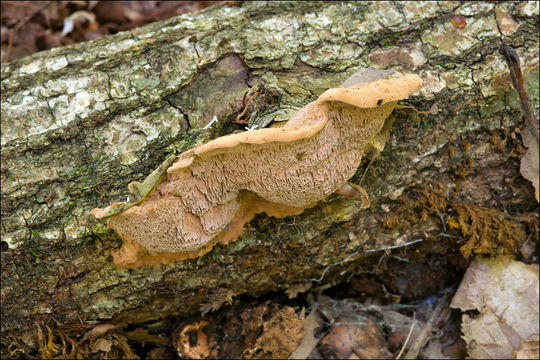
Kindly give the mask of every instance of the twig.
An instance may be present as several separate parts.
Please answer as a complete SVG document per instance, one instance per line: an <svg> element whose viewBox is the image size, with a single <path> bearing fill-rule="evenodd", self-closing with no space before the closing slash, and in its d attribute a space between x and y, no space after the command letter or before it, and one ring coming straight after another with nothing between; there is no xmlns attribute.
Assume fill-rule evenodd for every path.
<svg viewBox="0 0 540 360"><path fill-rule="evenodd" d="M413 321L412 321L410 329L406 339L401 349L396 358L397 359L399 359L401 356L406 347L411 336L413 330L417 322L417 321L415 318L415 312L413 315Z"/></svg>
<svg viewBox="0 0 540 360"><path fill-rule="evenodd" d="M362 184L365 177L370 167L374 160L375 156L372 156L359 182L359 186L360 185Z"/></svg>
<svg viewBox="0 0 540 360"><path fill-rule="evenodd" d="M424 240L420 238L406 243L392 246L384 248L372 249L365 250L365 253L380 251L384 251L394 249L408 246L422 241Z"/></svg>
<svg viewBox="0 0 540 360"><path fill-rule="evenodd" d="M258 96L259 94L258 89L255 89L253 93L246 96L248 98L247 99L244 103L244 107L241 113L237 115L236 120L235 118L234 123L246 123L246 121L241 119L246 113L249 107L253 102L254 98Z"/></svg>
<svg viewBox="0 0 540 360"><path fill-rule="evenodd" d="M317 282L321 282L323 279L328 270L333 267L344 263L348 261L353 257L361 253L359 252L355 252L351 254L346 258L338 262L328 265L324 270L319 279L315 279L313 278L310 280ZM399 248L404 247L423 241L423 239L418 239L404 244L396 245L384 248L372 249L365 250L364 253L380 251L384 251Z"/></svg>
<svg viewBox="0 0 540 360"><path fill-rule="evenodd" d="M325 275L328 270L332 267L339 265L348 261L354 256L359 254L359 252L355 252L351 254L346 258L338 262L328 265L324 270L319 279L315 279L313 278L310 280L317 282L321 282Z"/></svg>
<svg viewBox="0 0 540 360"><path fill-rule="evenodd" d="M524 83L524 78L521 70L519 57L513 48L503 42L498 52L504 56L509 68L512 84L518 93L522 112L526 123L530 126L526 126L525 129L530 129L528 130L534 133L530 134L535 138L537 142L539 141L538 130L538 123L530 100Z"/></svg>
<svg viewBox="0 0 540 360"><path fill-rule="evenodd" d="M404 358L407 359L416 359L419 353L422 348L427 342L429 340L428 337L440 314L446 304L447 300L447 296L445 293L438 302L436 307L433 311L428 321L425 326L420 333L415 341L409 349Z"/></svg>

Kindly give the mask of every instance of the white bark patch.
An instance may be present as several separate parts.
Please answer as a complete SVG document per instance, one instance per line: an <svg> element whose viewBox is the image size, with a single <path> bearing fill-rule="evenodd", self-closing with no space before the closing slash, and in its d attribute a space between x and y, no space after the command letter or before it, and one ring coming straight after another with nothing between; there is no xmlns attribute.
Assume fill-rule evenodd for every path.
<svg viewBox="0 0 540 360"><path fill-rule="evenodd" d="M446 83L440 78L439 74L431 71L427 71L423 73L423 76L425 83L424 87L419 92L428 99L434 98L435 94L442 90L446 87Z"/></svg>
<svg viewBox="0 0 540 360"><path fill-rule="evenodd" d="M493 9L494 5L487 2L480 2L476 3L472 3L468 4L466 2L464 6L455 11L464 16L474 16L479 14L480 13L490 12Z"/></svg>
<svg viewBox="0 0 540 360"><path fill-rule="evenodd" d="M522 16L530 17L539 15L539 2L537 1L528 1L521 7L519 7L519 14Z"/></svg>
<svg viewBox="0 0 540 360"><path fill-rule="evenodd" d="M435 2L431 1L417 1L411 2L407 1L405 2L401 2L405 16L408 21L413 21L417 22L422 19L430 17L440 13L440 9L439 5Z"/></svg>
<svg viewBox="0 0 540 360"><path fill-rule="evenodd" d="M40 70L40 69L42 66L42 62L39 60L35 60L29 64L25 65L20 68L20 72L26 74L31 74L35 73Z"/></svg>
<svg viewBox="0 0 540 360"><path fill-rule="evenodd" d="M379 2L375 2L374 5L378 14L377 21L384 27L394 27L403 24L404 20L403 16L391 2L387 1L383 1Z"/></svg>
<svg viewBox="0 0 540 360"><path fill-rule="evenodd" d="M92 98L89 93L85 91L80 91L82 92L78 92L75 96L74 106L73 110L78 114L81 114L88 111Z"/></svg>
<svg viewBox="0 0 540 360"><path fill-rule="evenodd" d="M70 104L69 98L67 95L63 95L56 98L49 99L49 105L51 109L53 109L54 116L57 120L59 125L66 125L71 122L75 120L75 112L72 111ZM59 127L57 126L48 129L53 129Z"/></svg>
<svg viewBox="0 0 540 360"><path fill-rule="evenodd" d="M127 39L117 42L111 42L105 46L104 51L107 52L107 55L110 56L114 55L114 53L122 51L127 49L132 46L136 45L137 43L135 40L131 39Z"/></svg>
<svg viewBox="0 0 540 360"><path fill-rule="evenodd" d="M2 234L2 241L6 242L8 245L9 249L15 249L21 245L24 244L24 241L27 237L27 231L25 230L18 230L8 233Z"/></svg>
<svg viewBox="0 0 540 360"><path fill-rule="evenodd" d="M13 105L11 104L2 104L6 115L10 118L17 119L13 121L14 126L9 127L10 131L2 130L1 144L4 145L15 139L19 138L20 134L17 133L22 130L28 136L44 132L48 126L52 123L52 119L48 113L40 116L38 114L40 109L46 106L44 101L38 100L35 96L30 96L28 91L26 91L20 104Z"/></svg>
<svg viewBox="0 0 540 360"><path fill-rule="evenodd" d="M67 66L69 64L68 63L67 59L63 56L62 57L54 58L50 61L45 64L45 67L49 69L50 70L58 70L63 68Z"/></svg>
<svg viewBox="0 0 540 360"><path fill-rule="evenodd" d="M418 163L425 158L437 152L445 146L444 144L437 144L439 145L431 146L433 147L427 149L424 153L417 157L413 159L412 158L412 163L416 164L417 163Z"/></svg>
<svg viewBox="0 0 540 360"><path fill-rule="evenodd" d="M415 68L422 65L426 63L427 60L422 52L416 49L412 49L410 52L410 56L414 65ZM421 48L421 43L418 42L414 45L418 48Z"/></svg>

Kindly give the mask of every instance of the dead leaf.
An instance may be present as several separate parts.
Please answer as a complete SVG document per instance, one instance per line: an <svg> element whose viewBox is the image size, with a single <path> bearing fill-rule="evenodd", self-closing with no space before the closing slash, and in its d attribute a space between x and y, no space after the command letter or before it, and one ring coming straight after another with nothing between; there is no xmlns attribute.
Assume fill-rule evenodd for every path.
<svg viewBox="0 0 540 360"><path fill-rule="evenodd" d="M524 340L528 340L532 336L539 333L539 314L538 310L539 302L539 274L537 265L527 265L523 263L501 257L493 259L476 258L469 267L452 302L451 307L460 309L463 311L476 310L481 313L476 316L464 314L462 324L463 337L468 347L468 355L472 358L511 358L515 352L522 348Z"/></svg>
<svg viewBox="0 0 540 360"><path fill-rule="evenodd" d="M108 352L110 351L113 344L111 340L103 338L101 338L94 342L91 346L91 350L94 352L102 351L104 352Z"/></svg>
<svg viewBox="0 0 540 360"><path fill-rule="evenodd" d="M93 23L97 20L94 14L86 11L77 11L72 14L66 18L64 20L64 24L61 36L64 36L71 32L74 28L75 24L75 22L80 21L88 21L89 23Z"/></svg>
<svg viewBox="0 0 540 360"><path fill-rule="evenodd" d="M123 336L119 334L113 334L112 337L116 340L114 343L117 347L121 349L122 353L121 357L123 358L130 359L139 359L139 356L136 355L131 348L128 343L126 337Z"/></svg>
<svg viewBox="0 0 540 360"><path fill-rule="evenodd" d="M425 326L425 322L411 318L396 311L383 309L379 312L383 315L385 325L390 329L392 335L389 340L389 342L392 348L401 348L405 340L409 335L413 322L417 324L412 328L412 332L405 350L407 350L416 340Z"/></svg>
<svg viewBox="0 0 540 360"><path fill-rule="evenodd" d="M312 287L312 281L306 281L308 282L303 282L294 284L289 287L289 288L285 290L285 292L289 298L290 299L296 298L296 297L299 293L303 293L308 290Z"/></svg>
<svg viewBox="0 0 540 360"><path fill-rule="evenodd" d="M462 359L466 358L467 354L466 345L464 341L460 337L457 341L450 345L446 346L443 350L443 354L446 358L451 359Z"/></svg>
<svg viewBox="0 0 540 360"><path fill-rule="evenodd" d="M151 360L151 359L156 360L173 359L177 359L177 356L165 348L161 347L157 347L150 350L150 351L147 355L146 359Z"/></svg>
<svg viewBox="0 0 540 360"><path fill-rule="evenodd" d="M106 324L100 324L95 327L84 335L78 343L79 344L85 341L86 340L92 340L98 337L103 335L110 330L114 329L116 326L112 324L108 323L104 323Z"/></svg>
<svg viewBox="0 0 540 360"><path fill-rule="evenodd" d="M520 350L514 352L514 359L540 359L540 345L538 340L539 336L538 334L534 334L535 340L527 340L523 341L522 346Z"/></svg>
<svg viewBox="0 0 540 360"><path fill-rule="evenodd" d="M252 349L247 349L244 353L244 357L249 358L275 358L283 359L288 357L298 346L305 333L304 320L299 318L295 311L292 307L286 306L269 315L269 319L263 323L263 332L256 340L255 344Z"/></svg>
<svg viewBox="0 0 540 360"><path fill-rule="evenodd" d="M445 357L443 353L442 354L442 349L443 345L440 340L436 340L432 341L429 341L428 345L426 347L422 352L423 358L430 359L444 359Z"/></svg>
<svg viewBox="0 0 540 360"><path fill-rule="evenodd" d="M249 309L241 314L242 324L242 329L241 333L244 337L244 342L248 348L253 347L256 340L256 338L259 333L263 323L263 316L267 310L267 302L260 305L251 309Z"/></svg>
<svg viewBox="0 0 540 360"><path fill-rule="evenodd" d="M521 131L523 143L527 150L521 160L520 171L523 177L531 182L535 190L535 198L539 203L539 190L540 186L539 179L539 126L538 119L525 85L525 79L521 69L519 56L512 47L502 42L498 52L504 57L508 65L513 86L517 92L520 100L520 105L524 120L524 125Z"/></svg>
<svg viewBox="0 0 540 360"><path fill-rule="evenodd" d="M301 341L299 345L289 357L291 359L307 359L311 353L318 343L318 339L314 338L314 333L315 329L319 327L319 322L321 320L316 311L316 309L312 309L311 313L305 318L304 322L305 334Z"/></svg>
<svg viewBox="0 0 540 360"><path fill-rule="evenodd" d="M530 122L525 122L524 128L522 129L521 134L523 142L527 150L521 159L520 168L520 172L524 178L531 182L535 190L535 197L538 203L539 201L539 193L540 189L539 174L539 152L540 150L537 136L538 132L538 124L534 124Z"/></svg>

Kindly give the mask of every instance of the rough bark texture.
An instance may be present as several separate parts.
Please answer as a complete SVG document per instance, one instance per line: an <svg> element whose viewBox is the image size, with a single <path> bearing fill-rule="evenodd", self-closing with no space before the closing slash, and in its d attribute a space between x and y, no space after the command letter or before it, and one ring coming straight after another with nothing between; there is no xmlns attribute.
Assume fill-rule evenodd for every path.
<svg viewBox="0 0 540 360"><path fill-rule="evenodd" d="M536 211L532 186L519 176L519 136L513 130L522 126L518 103L504 61L497 52L502 40L514 47L519 54L532 100L538 107L538 3L461 3L453 2L369 3L257 2L234 6L222 5L95 41L36 54L2 66L2 229L2 355L13 342L34 350L36 324L110 321L117 324L139 323L174 314L182 316L198 311L203 303L218 306L230 296L255 295L286 288L306 280L336 281L359 265L368 263L367 250L395 245L443 230L440 222L424 220L403 231L382 226L400 203L396 199L412 187L437 181L446 188L448 199L469 205L482 206L510 214ZM372 208L360 212L361 204L335 196L298 216L282 219L256 216L235 244L217 247L204 257L173 264L124 270L113 265L109 253L121 244L115 234L88 214L90 209L125 199L127 182L143 179L171 153L183 151L196 143L248 126L286 118L330 87L337 85L358 69L369 65L417 73L427 85L408 102L424 110L435 104L440 110L437 115L398 114L390 139L384 151L371 166L362 184L371 196ZM455 28L450 19L457 13L467 18L466 28ZM236 125L232 122L247 107L248 124ZM216 115L219 120L209 131L201 129ZM366 168L365 162L357 171L357 182Z"/></svg>

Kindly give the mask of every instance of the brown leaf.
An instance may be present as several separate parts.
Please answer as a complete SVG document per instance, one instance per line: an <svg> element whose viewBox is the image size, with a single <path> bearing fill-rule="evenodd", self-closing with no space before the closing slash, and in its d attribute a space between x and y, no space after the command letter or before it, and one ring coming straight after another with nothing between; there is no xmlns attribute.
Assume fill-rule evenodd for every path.
<svg viewBox="0 0 540 360"><path fill-rule="evenodd" d="M305 359L309 357L311 353L318 343L318 339L314 338L314 333L315 329L319 327L319 321L321 321L320 317L317 314L316 310L312 309L311 313L305 318L304 322L305 334L301 341L299 345L289 357L291 359Z"/></svg>
<svg viewBox="0 0 540 360"><path fill-rule="evenodd" d="M110 351L113 344L111 340L102 338L100 338L92 344L91 345L90 347L93 352L103 351L104 352L108 352Z"/></svg>
<svg viewBox="0 0 540 360"><path fill-rule="evenodd" d="M290 300L291 299L296 298L296 297L299 293L303 293L310 289L312 286L312 281L308 281L304 282L298 283L292 285L287 289L285 291Z"/></svg>
<svg viewBox="0 0 540 360"><path fill-rule="evenodd" d="M139 356L136 355L131 348L127 342L127 338L119 334L112 334L113 338L116 339L115 344L117 346L121 349L122 353L122 358L131 359L139 359Z"/></svg>
<svg viewBox="0 0 540 360"><path fill-rule="evenodd" d="M425 325L424 321L417 320L392 310L382 309L381 313L383 317L385 325L390 328L390 331L392 335L389 340L391 347L396 348L400 348L403 344L405 340L409 336L409 332L412 330L406 349L417 339ZM413 322L417 323L413 328L412 326Z"/></svg>
<svg viewBox="0 0 540 360"><path fill-rule="evenodd" d="M263 316L267 310L267 304L265 303L253 308L246 311L241 314L242 324L242 332L241 332L244 337L244 341L247 347L251 347L255 344L256 336L258 335L263 324Z"/></svg>
<svg viewBox="0 0 540 360"><path fill-rule="evenodd" d="M258 358L262 356L265 358L287 358L297 348L305 333L305 329L304 320L299 318L295 311L292 307L286 306L269 315L269 319L263 323L263 332L257 339L253 348L247 349L244 353L244 357L249 358Z"/></svg>
<svg viewBox="0 0 540 360"><path fill-rule="evenodd" d="M514 351L521 350L523 341L528 339L534 334L539 334L539 315L538 310L539 300L538 279L538 265L529 265L500 257L495 259L486 259L476 258L469 267L452 302L451 307L459 308L463 311L476 310L480 312L477 316L464 314L462 325L463 337L468 347L468 355L472 358L512 358Z"/></svg>
<svg viewBox="0 0 540 360"><path fill-rule="evenodd" d="M79 344L85 341L86 340L92 340L100 336L101 336L110 330L115 328L116 326L112 324L108 323L104 323L106 324L100 324L95 327L84 335L79 342Z"/></svg>
<svg viewBox="0 0 540 360"><path fill-rule="evenodd" d="M34 14L44 7L44 5L42 2L30 1L23 2L15 1L1 1L2 24L10 27L14 26L19 23L22 22L33 14Z"/></svg>
<svg viewBox="0 0 540 360"><path fill-rule="evenodd" d="M539 340L539 334L534 334L532 337L536 339L530 340L524 340L522 343L521 349L515 352L513 358L518 359L536 359L540 358L540 354L539 347L540 347Z"/></svg>
<svg viewBox="0 0 540 360"><path fill-rule="evenodd" d="M177 359L177 356L170 351L162 347L155 347L148 353L146 358L149 360L152 359L156 360L173 359Z"/></svg>
<svg viewBox="0 0 540 360"><path fill-rule="evenodd" d="M540 150L537 136L535 136L535 131L538 135L538 127L534 128L534 124L530 122L525 122L525 125L521 132L523 142L527 150L521 159L520 168L520 172L524 178L531 182L535 190L535 197L538 203L539 201L539 193L540 189L539 174L539 152Z"/></svg>
<svg viewBox="0 0 540 360"><path fill-rule="evenodd" d="M512 83L518 94L520 101L520 105L524 120L524 125L521 132L523 142L527 150L521 161L520 171L523 177L531 182L535 190L535 198L539 203L539 190L540 186L539 179L539 123L525 84L525 79L521 70L519 57L515 50L509 45L502 43L499 49L499 53L504 56L509 68Z"/></svg>

